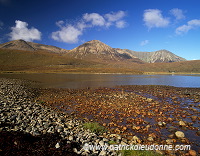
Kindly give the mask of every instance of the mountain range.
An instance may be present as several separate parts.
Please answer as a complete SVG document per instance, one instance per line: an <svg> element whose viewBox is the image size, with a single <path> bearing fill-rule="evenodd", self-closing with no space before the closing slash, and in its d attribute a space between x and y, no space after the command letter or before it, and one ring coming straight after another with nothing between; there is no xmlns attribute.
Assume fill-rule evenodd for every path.
<svg viewBox="0 0 200 156"><path fill-rule="evenodd" d="M179 56L178 56L167 50L165 50L165 49L153 52L139 52L126 49L126 51L142 60L142 61L150 63L163 62L178 62L185 61L187 60L183 58Z"/></svg>
<svg viewBox="0 0 200 156"><path fill-rule="evenodd" d="M129 73L152 72L196 72L200 71L198 67L196 67L196 63L193 65L195 61L189 61L166 50L160 50L153 52L139 52L126 49L113 48L98 40L94 40L86 42L79 46L71 50L68 50L53 46L30 42L22 40L16 40L0 44L0 70L4 71L13 70L45 70L62 71L66 72L71 71L71 72L75 71L108 72L131 72ZM184 64L180 62L186 62L192 67L176 67Z"/></svg>
<svg viewBox="0 0 200 156"><path fill-rule="evenodd" d="M54 46L47 45L36 43L31 42L27 42L23 40L16 40L1 44L0 43L0 48L5 49L11 49L29 51L34 51L41 50L50 52L55 53L66 53L64 54L76 58L90 60L95 58L95 60L106 60L111 61L109 60L120 61L130 59L140 62L142 61L150 63L161 62L176 62L185 61L187 60L174 54L173 53L166 50L161 50L153 52L138 52L126 49L113 48L109 46L98 40L93 40L85 43L71 50L67 50Z"/></svg>

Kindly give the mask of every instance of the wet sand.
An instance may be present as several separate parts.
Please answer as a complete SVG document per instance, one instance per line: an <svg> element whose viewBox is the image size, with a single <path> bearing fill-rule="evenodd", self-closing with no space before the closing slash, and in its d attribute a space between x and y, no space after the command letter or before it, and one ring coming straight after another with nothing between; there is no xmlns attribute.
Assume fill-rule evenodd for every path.
<svg viewBox="0 0 200 156"><path fill-rule="evenodd" d="M64 112L86 121L94 121L98 122L105 127L112 133L119 134L126 138L128 143L133 136L137 136L139 139L137 143L146 144L159 144L161 145L170 144L174 145L181 144L191 145L191 149L196 151L197 155L200 151L200 88L182 88L166 86L150 86L152 85L140 86L135 85L133 86L120 86L112 88L102 88L70 89L41 89L38 101L58 111ZM172 155L174 151L164 151L165 154ZM175 151L179 154L187 154L187 151ZM184 136L177 135L177 131L183 132Z"/></svg>

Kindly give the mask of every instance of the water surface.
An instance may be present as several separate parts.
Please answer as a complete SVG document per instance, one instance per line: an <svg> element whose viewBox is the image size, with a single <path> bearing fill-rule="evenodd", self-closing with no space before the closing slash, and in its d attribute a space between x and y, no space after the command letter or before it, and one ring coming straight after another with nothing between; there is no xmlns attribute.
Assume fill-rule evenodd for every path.
<svg viewBox="0 0 200 156"><path fill-rule="evenodd" d="M196 87L194 88L200 87L200 75L137 75L115 74L59 74L53 74L14 74L10 73L12 74L0 74L0 77L13 78L30 80L40 82L40 87L47 88L75 88L96 87L113 87L119 85L166 85L178 87Z"/></svg>

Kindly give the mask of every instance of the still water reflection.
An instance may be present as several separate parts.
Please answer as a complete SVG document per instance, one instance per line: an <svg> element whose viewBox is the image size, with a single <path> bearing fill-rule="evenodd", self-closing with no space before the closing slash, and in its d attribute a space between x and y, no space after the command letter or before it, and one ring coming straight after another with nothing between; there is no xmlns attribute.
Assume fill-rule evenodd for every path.
<svg viewBox="0 0 200 156"><path fill-rule="evenodd" d="M0 77L12 78L16 78L30 80L36 81L40 82L40 87L51 88L75 88L96 87L112 87L118 85L166 85L178 87L200 87L200 75L135 75L115 74L0 74Z"/></svg>

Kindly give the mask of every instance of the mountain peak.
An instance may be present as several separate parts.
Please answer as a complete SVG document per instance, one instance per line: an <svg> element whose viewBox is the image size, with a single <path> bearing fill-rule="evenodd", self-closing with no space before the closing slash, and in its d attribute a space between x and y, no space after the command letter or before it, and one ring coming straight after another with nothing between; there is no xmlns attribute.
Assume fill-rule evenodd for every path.
<svg viewBox="0 0 200 156"><path fill-rule="evenodd" d="M129 50L125 50L128 52L132 54L142 60L149 63L162 62L176 62L185 61L187 60L183 58L178 56L171 52L167 50L163 49L161 50L160 50L152 52L138 52Z"/></svg>
<svg viewBox="0 0 200 156"><path fill-rule="evenodd" d="M86 42L79 46L73 49L68 53L65 55L76 58L81 59L91 60L99 62L120 61L131 61L131 60L136 62L143 63L143 62L134 56L122 50L121 50L114 48L113 48L98 40L93 40Z"/></svg>
<svg viewBox="0 0 200 156"><path fill-rule="evenodd" d="M109 46L102 42L98 40L93 40L86 42L83 44L71 50L72 51L80 53L84 53L84 54L88 53L97 54L114 53L113 49Z"/></svg>
<svg viewBox="0 0 200 156"><path fill-rule="evenodd" d="M98 40L92 40L85 43L104 43Z"/></svg>
<svg viewBox="0 0 200 156"><path fill-rule="evenodd" d="M24 40L20 39L19 40L15 40L1 44L0 43L0 48L5 49L13 49L18 50L29 51L33 51L40 50L56 53L63 53L67 52L67 50L53 46L41 44L32 42L28 42Z"/></svg>
<svg viewBox="0 0 200 156"><path fill-rule="evenodd" d="M15 40L8 42L5 43L0 45L0 48L7 49L13 49L20 50L31 51L35 51L36 49L30 45L28 44L29 43L21 39L18 40Z"/></svg>
<svg viewBox="0 0 200 156"><path fill-rule="evenodd" d="M102 42L98 40L93 40L86 42L78 47L85 47L92 48L93 50L93 48L101 50L106 50L107 51L113 49L111 47Z"/></svg>

